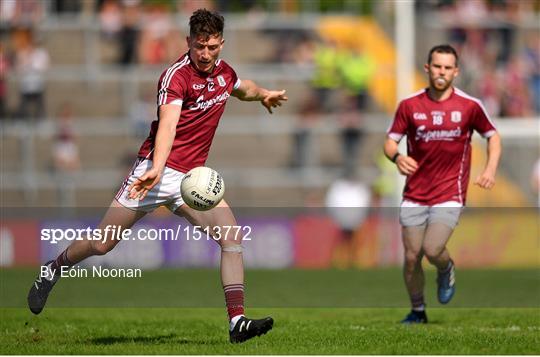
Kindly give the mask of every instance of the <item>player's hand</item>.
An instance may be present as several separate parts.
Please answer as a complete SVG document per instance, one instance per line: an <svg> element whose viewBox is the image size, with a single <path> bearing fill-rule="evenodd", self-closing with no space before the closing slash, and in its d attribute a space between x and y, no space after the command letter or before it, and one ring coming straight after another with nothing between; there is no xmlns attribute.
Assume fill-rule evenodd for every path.
<svg viewBox="0 0 540 357"><path fill-rule="evenodd" d="M412 174L417 170L418 166L417 162L411 157L403 155L399 155L396 160L396 165L399 171L402 175L408 176Z"/></svg>
<svg viewBox="0 0 540 357"><path fill-rule="evenodd" d="M286 90L283 90L279 91L268 91L268 93L261 101L262 105L267 109L270 114L272 114L272 108L274 108L282 105L281 101L286 101L289 99L285 95Z"/></svg>
<svg viewBox="0 0 540 357"><path fill-rule="evenodd" d="M494 186L495 182L495 173L489 170L485 170L482 174L478 176L474 182L474 184L484 189L488 189L489 190Z"/></svg>
<svg viewBox="0 0 540 357"><path fill-rule="evenodd" d="M128 199L138 199L139 201L144 199L149 191L161 180L162 175L160 170L156 168L151 168L133 182L128 188Z"/></svg>

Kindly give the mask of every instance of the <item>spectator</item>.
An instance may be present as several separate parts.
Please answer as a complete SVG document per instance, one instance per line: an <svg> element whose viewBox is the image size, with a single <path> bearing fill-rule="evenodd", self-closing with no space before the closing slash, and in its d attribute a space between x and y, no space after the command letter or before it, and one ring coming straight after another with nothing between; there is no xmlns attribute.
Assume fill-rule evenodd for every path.
<svg viewBox="0 0 540 357"><path fill-rule="evenodd" d="M359 229L366 218L369 210L371 199L371 193L369 187L364 183L354 178L354 175L350 172L346 172L343 177L333 182L327 191L325 203L329 214L340 228L342 241L345 246L345 250L349 253L347 258L346 265L351 268L354 264L356 257L354 246L354 240L355 232Z"/></svg>
<svg viewBox="0 0 540 357"><path fill-rule="evenodd" d="M324 113L332 112L335 106L334 104L334 98L336 91L340 86L340 82L337 65L339 58L339 50L337 45L333 40L329 39L315 47L316 48L314 54L314 75L312 81L312 85L317 96L318 109Z"/></svg>
<svg viewBox="0 0 540 357"><path fill-rule="evenodd" d="M34 28L44 17L44 8L42 0L2 0L0 3L0 23L8 28L19 27L23 27Z"/></svg>
<svg viewBox="0 0 540 357"><path fill-rule="evenodd" d="M59 173L74 172L80 168L79 152L75 132L73 128L73 110L70 104L63 104L59 111L55 137L55 143L53 149L54 170Z"/></svg>
<svg viewBox="0 0 540 357"><path fill-rule="evenodd" d="M362 123L362 115L356 101L357 98L353 96L346 96L344 104L338 115L339 124L340 126L340 136L342 156L342 165L345 172L354 172L358 164L358 148L360 147L364 134L364 129Z"/></svg>
<svg viewBox="0 0 540 357"><path fill-rule="evenodd" d="M119 34L122 27L122 10L120 5L117 0L105 0L101 5L99 12L99 17L101 29L101 32L105 39L110 40L116 40Z"/></svg>
<svg viewBox="0 0 540 357"><path fill-rule="evenodd" d="M309 34L300 34L299 38L295 42L295 44L292 53L292 62L298 66L303 67L312 64L314 60L315 43Z"/></svg>
<svg viewBox="0 0 540 357"><path fill-rule="evenodd" d="M319 118L318 105L316 96L311 93L303 103L300 108L296 126L293 135L293 152L292 159L290 164L291 168L302 168L313 163L313 153L311 141L312 139L312 130Z"/></svg>
<svg viewBox="0 0 540 357"><path fill-rule="evenodd" d="M49 55L46 49L37 46L32 30L27 29L17 30L15 37L16 49L15 68L19 77L19 82L20 100L18 110L18 117L23 118L42 118L46 116L45 109L45 73L49 67Z"/></svg>
<svg viewBox="0 0 540 357"><path fill-rule="evenodd" d="M500 80L501 74L494 62L486 61L484 65L484 68L477 80L478 84L478 89L477 91L487 111L492 117L496 117L500 116L501 110L501 89Z"/></svg>
<svg viewBox="0 0 540 357"><path fill-rule="evenodd" d="M368 85L376 70L376 63L368 54L361 51L358 47L354 47L352 50L342 54L338 64L338 71L348 95L354 97L356 106L359 110L363 110L366 106Z"/></svg>
<svg viewBox="0 0 540 357"><path fill-rule="evenodd" d="M346 93L345 100L345 104L340 111L339 116L341 131L341 137L344 168L346 172L354 172L357 165L357 155L359 146L364 135L364 131L362 123L362 117L363 113L366 109L368 97L368 85L376 70L376 64L367 54L363 53L357 47L352 51L340 56L340 60L337 64L341 80Z"/></svg>
<svg viewBox="0 0 540 357"><path fill-rule="evenodd" d="M475 24L485 19L488 15L488 9L486 4L484 0L468 1L459 1L454 1L454 16L458 19L465 24Z"/></svg>
<svg viewBox="0 0 540 357"><path fill-rule="evenodd" d="M272 43L275 44L271 56L269 56L267 60L271 62L286 63L291 63L296 65L299 67L312 67L314 63L314 57L317 45L316 41L313 38L314 35L307 31L287 28L280 29L274 29L265 31L263 35L270 36Z"/></svg>
<svg viewBox="0 0 540 357"><path fill-rule="evenodd" d="M515 55L506 67L504 82L505 83L503 93L501 104L501 115L507 117L527 117L532 116L532 104L529 91L527 86L526 73L526 64L523 58Z"/></svg>
<svg viewBox="0 0 540 357"><path fill-rule="evenodd" d="M460 72L459 80L466 88L470 88L473 93L477 93L479 90L479 79L485 71L485 63L495 66L496 50L489 45L490 39L488 32L480 28L468 28L462 30L463 40L458 49L461 54L461 61L468 64ZM455 37L456 32L454 32Z"/></svg>
<svg viewBox="0 0 540 357"><path fill-rule="evenodd" d="M533 107L535 113L540 115L540 36L538 32L535 31L528 34L526 38L524 53L524 58L526 62L526 68L529 88L532 95Z"/></svg>
<svg viewBox="0 0 540 357"><path fill-rule="evenodd" d="M140 2L139 0L123 0L122 17L122 27L119 33L119 37L120 55L118 61L120 65L128 65L137 62L137 48L139 37Z"/></svg>
<svg viewBox="0 0 540 357"><path fill-rule="evenodd" d="M0 2L0 23L2 27L6 27L8 28L14 25L13 22L14 22L17 4L16 0L4 0Z"/></svg>
<svg viewBox="0 0 540 357"><path fill-rule="evenodd" d="M151 2L145 4L144 14L142 22L142 30L139 47L139 58L141 63L146 64L161 64L169 61L168 50L168 46L167 42L172 31L172 24L167 6L160 3L156 3Z"/></svg>
<svg viewBox="0 0 540 357"><path fill-rule="evenodd" d="M71 105L66 103L60 108L52 152L55 178L60 206L65 207L71 207L75 206L75 180L74 173L80 169L80 165L79 150L74 129L72 125L73 113Z"/></svg>

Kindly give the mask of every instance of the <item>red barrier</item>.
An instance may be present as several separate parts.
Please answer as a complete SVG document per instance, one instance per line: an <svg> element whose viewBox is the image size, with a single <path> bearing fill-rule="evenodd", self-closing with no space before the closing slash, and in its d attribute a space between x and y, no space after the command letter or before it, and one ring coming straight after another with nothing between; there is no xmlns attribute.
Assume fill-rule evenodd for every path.
<svg viewBox="0 0 540 357"><path fill-rule="evenodd" d="M23 220L25 221L9 220L11 221L3 221L0 227L0 232L1 262L2 266L23 266L40 264L40 247L38 223L34 221Z"/></svg>

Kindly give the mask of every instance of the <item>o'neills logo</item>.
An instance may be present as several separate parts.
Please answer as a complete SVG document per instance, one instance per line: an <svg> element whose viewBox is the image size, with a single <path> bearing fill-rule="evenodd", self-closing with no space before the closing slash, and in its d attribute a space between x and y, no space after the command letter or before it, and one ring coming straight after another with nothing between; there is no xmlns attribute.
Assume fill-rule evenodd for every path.
<svg viewBox="0 0 540 357"><path fill-rule="evenodd" d="M215 104L218 103L225 101L230 97L230 94L227 92L222 93L222 94L208 100L204 101L204 96L202 95L198 97L195 104L189 107L190 110L205 110L209 108Z"/></svg>
<svg viewBox="0 0 540 357"><path fill-rule="evenodd" d="M215 202L215 201L208 198L205 198L195 191L191 191L191 194L193 198L197 199L198 200L194 200L195 205L202 207L201 202L209 205L213 205Z"/></svg>
<svg viewBox="0 0 540 357"><path fill-rule="evenodd" d="M415 141L422 140L426 142L433 141L452 141L456 138L461 137L461 130L459 127L455 129L451 130L430 130L426 131L426 126L422 125L417 128Z"/></svg>

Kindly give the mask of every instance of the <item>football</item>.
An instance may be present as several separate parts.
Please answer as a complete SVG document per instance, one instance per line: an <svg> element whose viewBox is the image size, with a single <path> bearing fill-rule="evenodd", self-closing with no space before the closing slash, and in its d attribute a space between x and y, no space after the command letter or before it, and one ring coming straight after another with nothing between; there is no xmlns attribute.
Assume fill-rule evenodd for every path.
<svg viewBox="0 0 540 357"><path fill-rule="evenodd" d="M191 208L201 211L209 210L216 206L222 199L225 191L225 186L222 176L216 171L208 167L201 166L193 169L186 173L181 182L181 194L184 201Z"/></svg>

